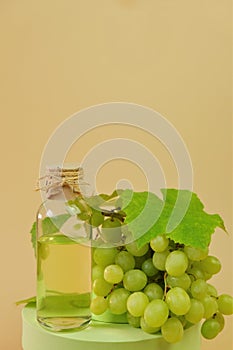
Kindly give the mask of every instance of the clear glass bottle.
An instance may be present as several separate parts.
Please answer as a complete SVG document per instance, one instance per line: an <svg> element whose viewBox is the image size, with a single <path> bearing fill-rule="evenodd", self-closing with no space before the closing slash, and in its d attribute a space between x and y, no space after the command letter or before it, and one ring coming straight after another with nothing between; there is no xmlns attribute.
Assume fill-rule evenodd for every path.
<svg viewBox="0 0 233 350"><path fill-rule="evenodd" d="M91 249L88 234L82 221L78 219L78 214L77 207L69 206L68 202L82 197L80 190L80 184L82 181L82 169L78 168L70 168L52 167L48 169L45 178L45 185L41 189L46 191L46 201L40 206L37 215L37 320L44 327L53 331L64 331L80 329L87 326L91 319L90 307L91 287Z"/></svg>

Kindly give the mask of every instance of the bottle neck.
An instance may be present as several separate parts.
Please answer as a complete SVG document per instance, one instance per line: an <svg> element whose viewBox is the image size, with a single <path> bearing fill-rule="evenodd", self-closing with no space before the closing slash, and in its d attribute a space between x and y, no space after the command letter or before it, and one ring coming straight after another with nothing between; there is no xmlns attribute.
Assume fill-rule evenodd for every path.
<svg viewBox="0 0 233 350"><path fill-rule="evenodd" d="M72 188L71 187L67 185L64 185L57 188L56 187L56 191L51 191L51 189L46 192L46 195L47 199L52 200L61 200L66 201L75 199L76 197L81 195L81 193L79 192L74 192Z"/></svg>

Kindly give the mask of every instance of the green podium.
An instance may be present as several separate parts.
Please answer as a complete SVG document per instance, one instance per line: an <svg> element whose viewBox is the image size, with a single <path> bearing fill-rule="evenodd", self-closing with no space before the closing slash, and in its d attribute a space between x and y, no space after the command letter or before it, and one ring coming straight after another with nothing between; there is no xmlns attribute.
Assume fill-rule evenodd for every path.
<svg viewBox="0 0 233 350"><path fill-rule="evenodd" d="M23 350L109 350L201 350L201 344L200 325L193 326L186 330L183 338L181 342L174 344L169 344L159 335L153 335L144 333L141 329L134 328L127 324L122 324L106 323L93 320L89 327L79 331L73 332L54 333L44 329L37 323L36 316L35 304L28 304L22 311L23 332L22 337L22 344Z"/></svg>

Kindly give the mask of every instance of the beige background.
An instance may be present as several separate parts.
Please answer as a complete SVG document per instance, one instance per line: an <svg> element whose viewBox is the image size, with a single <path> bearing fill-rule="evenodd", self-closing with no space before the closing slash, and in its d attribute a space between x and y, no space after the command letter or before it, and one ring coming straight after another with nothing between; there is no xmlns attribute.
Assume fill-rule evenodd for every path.
<svg viewBox="0 0 233 350"><path fill-rule="evenodd" d="M79 0L36 1L32 0L0 0L1 61L0 65L1 97L0 109L1 123L1 245L0 326L0 345L3 350L19 350L21 346L21 307L15 308L15 301L35 294L35 262L30 242L29 230L40 201L39 193L34 192L42 151L51 134L57 126L72 114L84 107L111 101L128 101L151 107L159 112L170 121L183 137L192 158L194 173L194 189L199 195L209 212L221 214L229 231L229 236L218 230L212 239L211 252L220 258L223 266L221 274L212 280L220 292L232 293L232 154L231 23L231 0L101 0L97 1ZM159 159L164 168L168 186L175 186L177 182L176 170L166 151L157 141L140 131L107 128L98 133L93 132L82 138L73 155L78 162L95 143L108 138L127 135L147 145ZM121 174L135 182L135 188L144 187L144 178L139 173L137 181L132 175L133 165L113 162L102 169L98 178L98 188L110 191ZM232 318L227 317L225 330L213 341L203 341L202 350L232 349Z"/></svg>

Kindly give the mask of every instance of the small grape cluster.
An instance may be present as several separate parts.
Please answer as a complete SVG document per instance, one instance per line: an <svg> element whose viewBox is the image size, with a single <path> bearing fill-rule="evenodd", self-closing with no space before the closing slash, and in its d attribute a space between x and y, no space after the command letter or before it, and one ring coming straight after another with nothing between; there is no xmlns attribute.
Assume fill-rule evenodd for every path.
<svg viewBox="0 0 233 350"><path fill-rule="evenodd" d="M208 248L203 251L194 247L178 244L163 235L159 235L139 249L136 242L116 247L101 246L93 248L93 262L92 275L94 296L91 303L91 312L96 315L101 315L108 310L115 315L127 314L128 323L134 327L140 327L143 331L153 334L161 334L168 343L179 342L182 338L185 329L204 320L202 324L201 332L204 338L211 339L217 336L224 326L224 315L231 315L233 311L233 298L227 294L218 295L216 288L207 281L221 270L221 264L219 259L209 254Z"/></svg>

